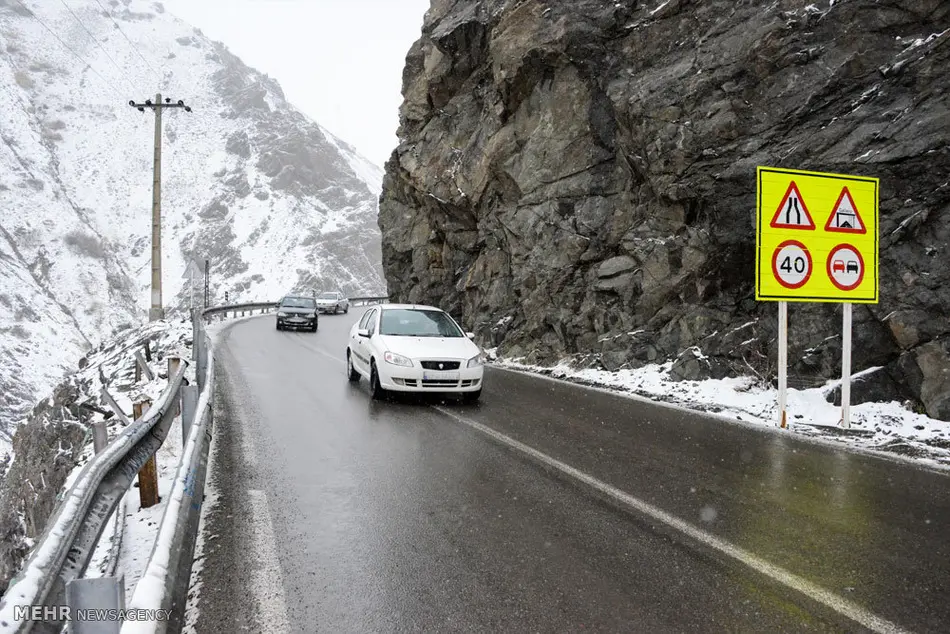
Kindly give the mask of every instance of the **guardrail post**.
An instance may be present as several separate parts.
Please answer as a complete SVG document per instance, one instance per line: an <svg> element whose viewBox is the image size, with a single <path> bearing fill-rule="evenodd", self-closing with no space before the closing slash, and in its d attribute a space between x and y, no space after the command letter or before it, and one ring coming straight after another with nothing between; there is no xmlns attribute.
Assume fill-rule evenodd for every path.
<svg viewBox="0 0 950 634"><path fill-rule="evenodd" d="M174 356L170 356L167 358L168 364L168 381L170 382L179 369L181 364L181 359ZM181 412L180 404L178 398L174 402L175 411L174 416L179 416Z"/></svg>
<svg viewBox="0 0 950 634"><path fill-rule="evenodd" d="M198 353L196 364L196 380L199 390L203 390L206 378L207 354L205 336L203 332L201 332L197 341L196 342Z"/></svg>
<svg viewBox="0 0 950 634"><path fill-rule="evenodd" d="M192 340L192 360L197 362L198 356L198 350L200 333L199 324L200 316L196 315L192 320L193 333Z"/></svg>
<svg viewBox="0 0 950 634"><path fill-rule="evenodd" d="M139 491L141 508L148 508L155 505L160 501L158 485L157 466L156 457L154 453L146 462L139 471L138 476ZM151 401L147 399L133 404L133 409L136 420L140 419L151 405Z"/></svg>
<svg viewBox="0 0 950 634"><path fill-rule="evenodd" d="M122 423L124 426L128 426L131 422L108 391L105 386L103 386L100 393L101 397Z"/></svg>
<svg viewBox="0 0 950 634"><path fill-rule="evenodd" d="M108 439L106 421L103 420L92 423L92 432L93 437L94 453L99 454L108 444Z"/></svg>
<svg viewBox="0 0 950 634"><path fill-rule="evenodd" d="M181 387L182 403L182 415L181 419L183 447L187 445L191 426L195 420L199 394L199 390L198 386L189 385Z"/></svg>
<svg viewBox="0 0 950 634"><path fill-rule="evenodd" d="M119 619L104 619L80 620L82 615L78 610L125 610L125 592L124 575L119 577L85 578L71 580L66 585L66 601L71 616L67 629L68 634L119 634L123 621Z"/></svg>
<svg viewBox="0 0 950 634"><path fill-rule="evenodd" d="M137 351L135 354L135 358L141 371L147 378L150 381L154 380L154 374L149 366L147 361L142 356L141 352ZM136 374L137 380L141 378L141 375L137 372Z"/></svg>

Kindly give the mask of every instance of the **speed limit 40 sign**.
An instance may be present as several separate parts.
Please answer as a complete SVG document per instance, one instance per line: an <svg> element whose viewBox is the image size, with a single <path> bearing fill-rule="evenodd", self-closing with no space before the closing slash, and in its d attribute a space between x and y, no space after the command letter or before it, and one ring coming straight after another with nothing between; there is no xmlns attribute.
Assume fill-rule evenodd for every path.
<svg viewBox="0 0 950 634"><path fill-rule="evenodd" d="M797 240L786 240L778 245L773 251L772 264L772 272L776 279L785 287L791 289L801 288L807 283L812 273L812 260L807 246Z"/></svg>
<svg viewBox="0 0 950 634"><path fill-rule="evenodd" d="M757 223L756 300L774 301L878 303L878 179L874 178L764 167L757 169Z"/></svg>

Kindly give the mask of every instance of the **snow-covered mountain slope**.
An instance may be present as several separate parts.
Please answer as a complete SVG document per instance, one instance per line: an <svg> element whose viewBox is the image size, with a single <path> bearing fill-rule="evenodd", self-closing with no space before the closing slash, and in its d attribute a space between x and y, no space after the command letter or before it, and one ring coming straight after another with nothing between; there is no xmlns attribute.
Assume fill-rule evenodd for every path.
<svg viewBox="0 0 950 634"><path fill-rule="evenodd" d="M185 101L194 111L166 110L163 116L162 192L164 301L167 308L187 307L191 297L182 276L190 259L210 260L212 301L221 301L228 290L232 301L269 300L289 291L339 288L351 294L384 293L376 212L382 171L286 102L278 84L167 12L159 3L134 0L0 0L0 427L6 427L76 363L87 347L107 337L119 325L144 321L150 298L150 248L154 115L131 108L128 101L144 102L161 89L164 97Z"/></svg>

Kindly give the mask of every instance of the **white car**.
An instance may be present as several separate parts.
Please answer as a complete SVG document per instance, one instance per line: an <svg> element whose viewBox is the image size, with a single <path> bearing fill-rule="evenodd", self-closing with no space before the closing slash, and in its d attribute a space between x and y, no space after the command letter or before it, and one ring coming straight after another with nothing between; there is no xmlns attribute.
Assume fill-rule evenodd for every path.
<svg viewBox="0 0 950 634"><path fill-rule="evenodd" d="M344 294L340 292L325 292L316 297L317 310L322 313L332 313L336 314L341 312L345 314L348 313L349 305L348 300Z"/></svg>
<svg viewBox="0 0 950 634"><path fill-rule="evenodd" d="M481 395L485 355L473 341L474 334L465 332L444 310L426 305L385 304L369 309L358 323L351 328L346 354L347 373L350 381L358 382L361 376L369 379L374 399L381 399L388 391L409 392L451 392L460 394L465 401L475 402Z"/></svg>

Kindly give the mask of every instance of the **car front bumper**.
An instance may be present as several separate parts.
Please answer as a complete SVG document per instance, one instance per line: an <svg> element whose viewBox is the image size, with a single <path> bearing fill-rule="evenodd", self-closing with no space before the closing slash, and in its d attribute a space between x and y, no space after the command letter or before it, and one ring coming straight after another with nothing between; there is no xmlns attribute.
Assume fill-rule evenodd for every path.
<svg viewBox="0 0 950 634"><path fill-rule="evenodd" d="M378 367L380 384L384 389L402 392L454 392L473 392L481 389L483 380L484 366L478 366L471 368L462 367L457 370L442 372L427 370L420 367L409 367L393 365L385 362Z"/></svg>
<svg viewBox="0 0 950 634"><path fill-rule="evenodd" d="M277 325L286 328L313 328L317 323L317 317L287 316L289 317L277 317Z"/></svg>
<svg viewBox="0 0 950 634"><path fill-rule="evenodd" d="M329 305L318 305L317 310L321 313L327 313L336 312L338 308L338 304L333 304Z"/></svg>

